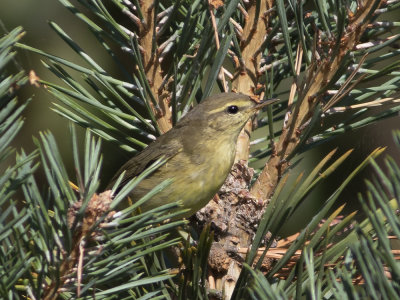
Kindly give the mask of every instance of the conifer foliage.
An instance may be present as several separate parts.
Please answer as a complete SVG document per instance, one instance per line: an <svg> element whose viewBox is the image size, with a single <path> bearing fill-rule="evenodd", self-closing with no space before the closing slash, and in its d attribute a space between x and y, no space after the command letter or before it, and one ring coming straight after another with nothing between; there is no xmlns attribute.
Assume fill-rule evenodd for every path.
<svg viewBox="0 0 400 300"><path fill-rule="evenodd" d="M318 186L353 156L351 148L335 156L335 149L294 180L292 170L300 154L346 133L397 115L399 111L399 56L400 20L396 20L400 5L398 0L328 1L261 0L199 1L59 0L77 21L97 38L98 46L107 52L119 71L111 72L75 41L76 34L52 21L48 24L80 59L79 63L22 43L23 28L16 28L0 38L0 162L5 171L0 174L0 298L9 299L362 299L395 299L400 293L400 265L396 243L400 238L399 200L400 168L394 159L387 156L381 166L375 161L385 150L377 148L335 187L305 228L292 237L279 239L279 230ZM224 232L216 230L216 219L197 233L187 227L187 221L174 218L178 204L168 204L146 212L140 212L140 205L171 183L167 180L124 210L119 206L140 181L167 161L156 161L119 191L101 191L102 159L101 143L108 143L133 155L169 129L194 105L213 93L226 91L242 92L257 100L276 97L281 100L260 114L254 122L249 122L238 141L237 156L244 174L252 174L246 164L263 165L244 186L222 191L227 197L220 197L220 202L238 199L261 204L257 222L244 227L235 247L222 242L236 234L237 229L230 225ZM30 154L10 143L23 126L22 112L30 101L17 99L18 92L29 79L51 94L56 101L51 106L55 112L71 121L69 137L71 141L75 176L69 176L56 139L50 131L38 133L34 141L37 149ZM353 199L358 199L363 214L344 214L344 207L333 208L345 187L367 165L373 165L375 175ZM48 74L27 75L27 71L15 72L10 67L17 52L30 51L58 78L57 83L46 80ZM79 144L75 126L86 128L85 142ZM45 174L46 186L38 186L35 175L39 169ZM248 133L256 129L263 135L250 143ZM216 268L216 249L220 249L224 261ZM400 132L395 130L392 137L400 147ZM226 216L227 224L240 224Z"/></svg>

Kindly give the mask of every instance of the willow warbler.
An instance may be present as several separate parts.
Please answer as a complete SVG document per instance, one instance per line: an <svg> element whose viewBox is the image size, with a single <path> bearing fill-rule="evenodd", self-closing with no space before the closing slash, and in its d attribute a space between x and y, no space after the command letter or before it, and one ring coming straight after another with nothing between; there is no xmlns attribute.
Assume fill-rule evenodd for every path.
<svg viewBox="0 0 400 300"><path fill-rule="evenodd" d="M111 182L111 187L123 171L127 171L120 185L125 184L134 177L138 175L148 166L162 156L166 158L167 162L138 184L132 191L130 196L134 201L141 198L158 184L167 179L173 179L172 183L141 206L142 211L146 211L164 204L180 200L184 208L190 209L183 217L188 217L206 205L218 191L227 177L234 161L238 136L248 119L259 109L277 100L273 99L258 103L246 95L233 93L223 93L207 98L186 114L172 129L164 134L121 167Z"/></svg>

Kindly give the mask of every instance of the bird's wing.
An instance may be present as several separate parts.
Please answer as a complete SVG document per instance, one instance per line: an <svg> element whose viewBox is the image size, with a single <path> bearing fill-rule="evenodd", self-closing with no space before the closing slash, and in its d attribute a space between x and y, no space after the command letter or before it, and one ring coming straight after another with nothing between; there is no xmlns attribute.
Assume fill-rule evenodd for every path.
<svg viewBox="0 0 400 300"><path fill-rule="evenodd" d="M162 157L168 161L170 159L182 151L182 147L176 142L170 141L164 145L161 140L155 142L151 144L137 155L131 159L120 168L109 184L107 189L111 189L123 171L126 171L124 177L121 182L119 186L121 188L126 184L133 178L141 174L143 171L157 160Z"/></svg>

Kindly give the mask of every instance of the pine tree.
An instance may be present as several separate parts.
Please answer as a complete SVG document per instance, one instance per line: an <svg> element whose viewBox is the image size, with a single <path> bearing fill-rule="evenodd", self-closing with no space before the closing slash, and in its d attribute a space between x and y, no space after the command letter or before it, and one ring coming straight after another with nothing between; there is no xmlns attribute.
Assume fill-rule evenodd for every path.
<svg viewBox="0 0 400 300"><path fill-rule="evenodd" d="M335 189L305 228L289 241L279 240L279 230L311 192L349 158L351 150L334 159L335 149L313 167L312 171L290 181L292 165L300 154L348 132L396 115L399 111L398 32L399 23L386 21L389 12L398 11L399 1L265 1L132 1L79 1L80 6L65 0L59 1L92 32L120 69L118 77L110 74L83 49L54 21L49 25L86 63L77 63L18 42L23 32L19 27L0 40L1 97L0 128L4 143L0 143L0 159L12 152L7 146L23 122L19 115L27 103L17 108L15 94L27 78L24 74L5 75L4 66L12 57L12 49L37 53L47 67L61 82L48 82L42 74L34 80L55 97L54 111L88 130L83 147L84 156L80 158L75 126L70 125L76 178L69 178L54 137L50 132L43 132L35 142L38 150L29 155L18 149L15 161L0 178L0 227L0 294L5 299L75 299L232 299L351 298L391 299L400 293L399 264L389 241L400 237L398 210L400 169L391 157L385 158L386 174L374 160L384 149L376 149ZM117 207L141 179L165 162L157 161L115 195L99 188L102 161L101 146L103 140L134 154L151 142L153 137L168 131L195 104L218 90L245 93L258 100L279 96L280 101L260 114L255 122L249 122L239 139L237 149L237 163L220 194L218 204L211 203L189 221L195 229L191 239L183 240L170 233L186 224L184 220L169 222L168 212L177 205L165 205L148 212L135 214L139 206L169 183L164 183L122 212ZM371 162L376 172L376 179L366 182L366 190L357 195L365 214L364 220L354 222L354 213L342 216L343 206L333 210L333 206L351 179ZM38 188L34 174L39 167L44 170L48 184L46 191ZM264 136L251 143L261 145L257 151L249 152L250 140L248 134L257 127ZM254 177L247 164L260 162L267 157L267 161ZM176 249L180 260L175 263L166 258L171 249ZM209 211L225 211L230 209L224 220ZM23 202L17 203L16 191L23 192ZM379 105L385 108L378 113L372 109ZM71 71L79 72L81 78L72 77ZM393 137L398 144L400 133L396 131Z"/></svg>

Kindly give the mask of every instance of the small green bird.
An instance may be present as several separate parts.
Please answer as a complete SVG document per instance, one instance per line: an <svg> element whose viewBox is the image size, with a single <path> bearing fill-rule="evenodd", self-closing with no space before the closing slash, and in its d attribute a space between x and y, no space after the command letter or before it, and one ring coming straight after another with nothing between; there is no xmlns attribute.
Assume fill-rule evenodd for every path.
<svg viewBox="0 0 400 300"><path fill-rule="evenodd" d="M130 197L134 200L138 200L166 179L173 179L172 183L141 206L142 211L146 211L167 203L181 201L184 208L190 209L183 217L189 217L207 204L218 191L229 174L235 158L237 140L240 132L250 117L254 115L259 109L276 101L278 99L272 99L257 103L246 95L233 93L224 93L207 98L186 114L172 129L164 134L121 167L112 180L109 186L113 185L122 172L127 171L120 185L122 186L141 173L148 166L162 156L166 158L167 162L143 180L132 190Z"/></svg>

